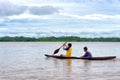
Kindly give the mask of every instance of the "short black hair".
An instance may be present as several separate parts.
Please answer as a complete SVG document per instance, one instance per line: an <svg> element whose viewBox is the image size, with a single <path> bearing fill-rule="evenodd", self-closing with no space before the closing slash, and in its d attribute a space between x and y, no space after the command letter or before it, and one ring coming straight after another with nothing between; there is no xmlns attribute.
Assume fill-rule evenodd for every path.
<svg viewBox="0 0 120 80"><path fill-rule="evenodd" d="M85 46L84 49L85 50L89 49Z"/></svg>
<svg viewBox="0 0 120 80"><path fill-rule="evenodd" d="M70 43L68 43L68 46L71 47L73 45Z"/></svg>

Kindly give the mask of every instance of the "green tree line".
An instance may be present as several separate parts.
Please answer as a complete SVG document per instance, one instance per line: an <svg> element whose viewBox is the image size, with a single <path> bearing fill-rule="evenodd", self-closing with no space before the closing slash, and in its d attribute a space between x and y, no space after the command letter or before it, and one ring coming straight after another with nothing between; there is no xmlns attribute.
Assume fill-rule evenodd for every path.
<svg viewBox="0 0 120 80"><path fill-rule="evenodd" d="M32 37L21 37L23 36L19 37L11 37L5 36L7 37L0 37L0 42L13 42L11 41L16 42L32 42L30 41L39 42L37 41L46 42L51 41L52 42L59 41L63 42L61 41L67 41L80 42L120 42L120 38L102 38L104 37L96 38L82 38L74 36L64 37L65 36L61 37L42 37L38 38Z"/></svg>

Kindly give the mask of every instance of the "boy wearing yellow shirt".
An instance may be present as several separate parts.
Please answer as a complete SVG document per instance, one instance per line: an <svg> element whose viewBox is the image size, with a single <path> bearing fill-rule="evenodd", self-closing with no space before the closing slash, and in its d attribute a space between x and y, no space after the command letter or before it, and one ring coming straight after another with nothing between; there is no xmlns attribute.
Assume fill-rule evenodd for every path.
<svg viewBox="0 0 120 80"><path fill-rule="evenodd" d="M66 57L71 57L72 53L72 44L70 43L67 44L69 45L64 44L63 49L66 50Z"/></svg>

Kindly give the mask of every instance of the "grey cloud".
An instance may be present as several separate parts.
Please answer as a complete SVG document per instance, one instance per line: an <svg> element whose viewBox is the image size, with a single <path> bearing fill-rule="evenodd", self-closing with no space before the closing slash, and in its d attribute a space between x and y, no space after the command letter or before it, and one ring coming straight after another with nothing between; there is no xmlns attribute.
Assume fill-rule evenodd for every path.
<svg viewBox="0 0 120 80"><path fill-rule="evenodd" d="M23 13L26 9L26 7L24 6L20 6L13 4L8 1L4 2L6 1L2 2L0 2L0 16L4 17L5 16L17 15Z"/></svg>
<svg viewBox="0 0 120 80"><path fill-rule="evenodd" d="M56 13L60 12L59 11L59 9L52 6L43 6L41 7L31 7L29 10L30 13L36 15L48 15Z"/></svg>
<svg viewBox="0 0 120 80"><path fill-rule="evenodd" d="M10 16L14 15L18 15L28 11L30 14L37 15L48 15L53 14L59 12L59 9L55 7L51 6L40 6L42 7L34 6L22 6L16 5L12 3L9 1L4 1L0 2L0 17Z"/></svg>

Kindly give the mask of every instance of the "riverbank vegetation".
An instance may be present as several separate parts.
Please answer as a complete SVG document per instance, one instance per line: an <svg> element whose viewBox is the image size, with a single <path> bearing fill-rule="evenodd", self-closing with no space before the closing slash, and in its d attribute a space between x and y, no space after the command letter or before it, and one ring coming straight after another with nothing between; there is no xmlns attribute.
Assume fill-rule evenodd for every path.
<svg viewBox="0 0 120 80"><path fill-rule="evenodd" d="M36 38L32 37L34 38L28 37L21 37L23 36L19 37L11 37L5 36L7 37L0 37L0 42L51 42L62 41L60 42L65 41L78 42L120 42L120 38L102 38L104 37L96 38L82 38L73 36L67 37L44 37Z"/></svg>

